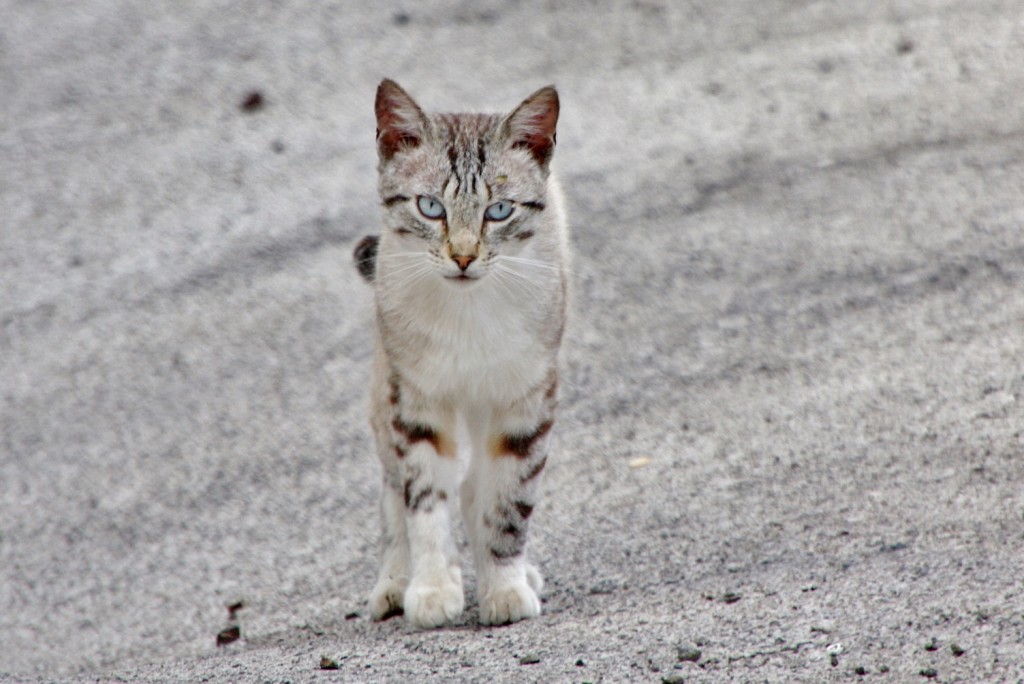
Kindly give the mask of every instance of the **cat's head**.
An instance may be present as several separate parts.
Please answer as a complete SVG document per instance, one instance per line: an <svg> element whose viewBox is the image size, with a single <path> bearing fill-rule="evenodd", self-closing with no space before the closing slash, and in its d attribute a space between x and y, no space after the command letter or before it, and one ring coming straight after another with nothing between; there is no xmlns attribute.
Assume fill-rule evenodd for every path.
<svg viewBox="0 0 1024 684"><path fill-rule="evenodd" d="M550 219L545 215L550 160L554 151L559 102L554 87L541 88L506 116L474 114L426 114L397 83L385 79L377 89L376 105L379 190L385 214L385 230L376 264L377 274L392 272L442 278L461 288L485 278L504 257L513 258L536 247L533 242L550 243ZM388 258L396 262L382 264Z"/></svg>

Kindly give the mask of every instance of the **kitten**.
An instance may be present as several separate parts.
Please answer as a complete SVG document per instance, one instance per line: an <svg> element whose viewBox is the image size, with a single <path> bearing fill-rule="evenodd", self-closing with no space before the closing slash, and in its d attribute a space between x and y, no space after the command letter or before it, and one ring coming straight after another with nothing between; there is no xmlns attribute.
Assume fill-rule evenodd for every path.
<svg viewBox="0 0 1024 684"><path fill-rule="evenodd" d="M549 170L560 103L554 87L540 89L506 116L471 114L428 115L393 81L383 80L376 95L379 190L385 221L384 234L363 239L354 253L359 271L374 286L376 306L376 349L371 388L371 421L383 470L382 513L383 549L379 578L368 602L374 620L401 613L413 624L427 629L455 621L465 609L461 570L451 531L450 506L461 478L459 498L477 569L480 622L499 625L539 615L542 578L525 554L528 523L535 506L556 404L559 348L566 319L568 280L568 235L560 191Z"/></svg>

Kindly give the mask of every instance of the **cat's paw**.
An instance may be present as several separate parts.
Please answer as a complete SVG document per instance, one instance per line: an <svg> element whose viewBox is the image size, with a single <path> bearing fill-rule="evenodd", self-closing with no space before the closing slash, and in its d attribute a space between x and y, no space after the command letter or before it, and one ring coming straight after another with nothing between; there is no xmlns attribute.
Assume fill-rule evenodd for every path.
<svg viewBox="0 0 1024 684"><path fill-rule="evenodd" d="M464 607L464 596L461 583L449 577L435 582L413 582L406 591L404 597L404 609L406 620L417 627L426 629L438 627L451 623L462 614Z"/></svg>
<svg viewBox="0 0 1024 684"><path fill-rule="evenodd" d="M406 589L407 582L403 582L387 579L381 579L374 588L370 595L368 603L368 609L372 620L385 620L403 613L403 599Z"/></svg>
<svg viewBox="0 0 1024 684"><path fill-rule="evenodd" d="M533 572L527 571L527 583L517 583L498 587L488 592L480 602L480 622L486 625L497 625L511 623L538 616L542 610L538 595L533 586L535 581L538 585L543 583L538 572L530 566Z"/></svg>

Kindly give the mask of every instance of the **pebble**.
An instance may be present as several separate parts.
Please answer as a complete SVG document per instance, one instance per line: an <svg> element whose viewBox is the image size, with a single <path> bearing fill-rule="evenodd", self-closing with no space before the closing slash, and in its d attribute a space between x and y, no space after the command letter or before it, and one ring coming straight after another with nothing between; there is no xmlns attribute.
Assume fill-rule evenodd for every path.
<svg viewBox="0 0 1024 684"><path fill-rule="evenodd" d="M240 639L241 636L240 625L232 625L218 632L216 639L217 646L221 646L229 644Z"/></svg>
<svg viewBox="0 0 1024 684"><path fill-rule="evenodd" d="M690 645L677 646L677 657L679 661L686 662L698 662L702 656L702 651L697 647Z"/></svg>
<svg viewBox="0 0 1024 684"><path fill-rule="evenodd" d="M829 656L830 665L833 667L837 667L839 663L839 655L844 652L844 648L842 644L837 642L828 646L826 650Z"/></svg>
<svg viewBox="0 0 1024 684"><path fill-rule="evenodd" d="M326 655L322 655L320 661L319 666L321 670L335 670L340 669L340 664L336 659Z"/></svg>
<svg viewBox="0 0 1024 684"><path fill-rule="evenodd" d="M519 659L519 663L522 665L528 665L537 664L541 662L541 658L536 654L526 654Z"/></svg>
<svg viewBox="0 0 1024 684"><path fill-rule="evenodd" d="M245 608L245 604L243 600L235 600L227 604L226 608L229 614L229 620L233 622L236 618L238 612Z"/></svg>

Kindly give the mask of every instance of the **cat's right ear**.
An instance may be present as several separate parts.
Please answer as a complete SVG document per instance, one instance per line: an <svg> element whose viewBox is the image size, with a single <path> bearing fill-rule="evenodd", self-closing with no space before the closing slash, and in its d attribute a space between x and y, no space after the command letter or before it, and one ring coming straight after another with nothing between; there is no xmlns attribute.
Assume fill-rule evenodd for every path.
<svg viewBox="0 0 1024 684"><path fill-rule="evenodd" d="M427 130L427 120L421 109L399 85L390 79L384 79L377 88L375 107L377 126L377 136L378 152L382 161L388 161L402 148L418 146Z"/></svg>

